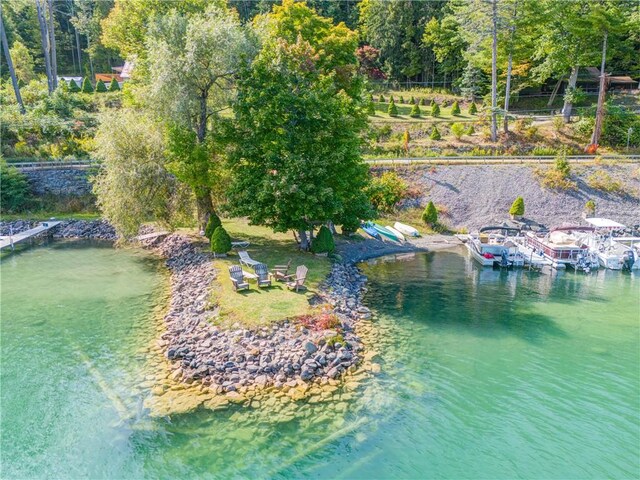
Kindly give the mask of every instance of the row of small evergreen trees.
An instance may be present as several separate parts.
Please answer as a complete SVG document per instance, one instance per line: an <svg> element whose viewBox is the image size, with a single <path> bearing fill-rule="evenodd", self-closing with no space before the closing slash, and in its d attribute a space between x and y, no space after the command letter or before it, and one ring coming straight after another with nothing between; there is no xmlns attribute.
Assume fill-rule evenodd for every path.
<svg viewBox="0 0 640 480"><path fill-rule="evenodd" d="M107 88L106 84L101 80L96 83L95 90L88 77L85 77L80 87L72 78L68 83L69 91L74 92L93 93L94 91L101 93L109 91L112 92L121 90L119 84L114 77Z"/></svg>
<svg viewBox="0 0 640 480"><path fill-rule="evenodd" d="M423 98L421 102L415 101L412 96L410 103L412 106L409 116L415 118L419 118L422 114L419 104L426 105L426 99ZM387 110L388 115L391 117L397 117L399 114L397 106L393 97L391 97ZM430 106L431 116L436 117L440 116L441 112L439 104L432 99ZM461 110L457 100L452 104L451 113L452 115L456 116L461 114ZM474 115L478 112L475 103L471 103L468 111L470 115ZM373 103L373 98L371 98L369 110L369 114L374 115L375 113L375 107ZM380 103L384 103L384 97L380 96Z"/></svg>

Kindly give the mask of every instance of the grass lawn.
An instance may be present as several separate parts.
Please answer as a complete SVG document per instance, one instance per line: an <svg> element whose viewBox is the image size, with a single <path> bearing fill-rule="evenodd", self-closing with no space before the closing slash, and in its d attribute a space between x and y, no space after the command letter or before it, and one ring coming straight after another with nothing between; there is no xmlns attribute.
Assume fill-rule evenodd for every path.
<svg viewBox="0 0 640 480"><path fill-rule="evenodd" d="M228 325L238 322L246 326L260 326L291 317L305 314L312 311L309 301L316 294L318 286L329 272L331 263L328 258L315 256L309 253L300 252L292 235L288 234L273 233L269 228L248 225L245 219L223 219L223 225L233 240L246 240L252 243L247 249L252 258L266 264L270 269L277 264L285 264L292 258L290 273L295 273L295 268L299 265L306 265L309 270L306 282L307 290L301 290L297 293L289 289L282 283L274 281L271 288L259 289L254 281L250 281L251 289L238 292L234 291L228 273L228 266L239 264L237 253L232 253L226 258L215 259L214 265L219 271L219 276L213 288L212 302L220 307L220 316L217 323ZM253 269L242 267L246 271L253 273Z"/></svg>

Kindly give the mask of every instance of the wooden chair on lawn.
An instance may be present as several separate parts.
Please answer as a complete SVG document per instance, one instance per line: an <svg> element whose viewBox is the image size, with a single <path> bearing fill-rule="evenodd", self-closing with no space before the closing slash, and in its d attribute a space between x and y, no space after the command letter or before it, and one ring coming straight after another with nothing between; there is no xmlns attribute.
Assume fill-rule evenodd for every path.
<svg viewBox="0 0 640 480"><path fill-rule="evenodd" d="M295 289L296 293L300 289L306 289L306 286L304 284L307 275L308 269L306 266L302 265L297 267L295 274L287 276L286 284L289 289Z"/></svg>
<svg viewBox="0 0 640 480"><path fill-rule="evenodd" d="M290 258L286 265L278 265L274 266L271 272L272 276L274 277L276 281L285 281L287 276L289 275L288 272L292 261Z"/></svg>
<svg viewBox="0 0 640 480"><path fill-rule="evenodd" d="M260 263L253 268L257 276L257 283L259 288L264 287L271 287L272 285L270 275L268 271L267 265Z"/></svg>
<svg viewBox="0 0 640 480"><path fill-rule="evenodd" d="M245 289L249 289L249 282L245 281L243 272L241 267L237 265L229 266L229 272L233 287L235 291L243 290Z"/></svg>

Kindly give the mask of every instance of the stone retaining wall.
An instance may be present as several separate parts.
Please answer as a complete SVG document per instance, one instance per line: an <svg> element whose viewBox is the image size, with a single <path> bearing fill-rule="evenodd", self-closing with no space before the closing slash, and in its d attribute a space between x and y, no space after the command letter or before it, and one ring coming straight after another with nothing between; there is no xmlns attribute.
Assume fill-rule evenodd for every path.
<svg viewBox="0 0 640 480"><path fill-rule="evenodd" d="M23 171L29 182L31 189L34 194L39 196L44 195L82 196L91 193L92 186L89 180L93 174L93 170L84 168L52 168L50 169L44 169Z"/></svg>

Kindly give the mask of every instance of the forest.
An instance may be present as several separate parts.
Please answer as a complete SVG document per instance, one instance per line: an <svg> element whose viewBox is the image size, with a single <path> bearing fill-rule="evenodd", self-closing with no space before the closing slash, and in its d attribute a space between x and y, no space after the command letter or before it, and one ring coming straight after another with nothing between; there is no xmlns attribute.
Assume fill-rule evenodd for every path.
<svg viewBox="0 0 640 480"><path fill-rule="evenodd" d="M465 154L561 153L636 150L640 145L638 85L640 78L640 4L635 0L522 0L362 1L181 0L2 0L2 155L6 160L33 159L96 158L105 166L94 187L101 210L122 232L133 233L142 219L151 217L172 221L187 216L195 204L201 226L218 206L279 231L298 230L303 235L308 224L330 220L351 230L370 214L370 182L363 158Z"/></svg>

